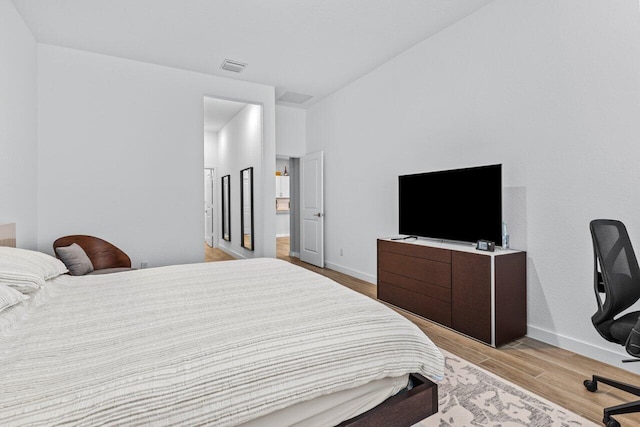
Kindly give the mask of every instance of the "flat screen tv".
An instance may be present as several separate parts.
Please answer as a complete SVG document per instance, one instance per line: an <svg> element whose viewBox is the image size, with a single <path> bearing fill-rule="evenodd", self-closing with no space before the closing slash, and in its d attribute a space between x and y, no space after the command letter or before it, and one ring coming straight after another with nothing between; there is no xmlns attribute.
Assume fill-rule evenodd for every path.
<svg viewBox="0 0 640 427"><path fill-rule="evenodd" d="M501 164L490 165L458 169L446 170L399 176L399 234L459 242L476 242L481 239L495 242L496 246L501 245L502 223L502 182Z"/></svg>

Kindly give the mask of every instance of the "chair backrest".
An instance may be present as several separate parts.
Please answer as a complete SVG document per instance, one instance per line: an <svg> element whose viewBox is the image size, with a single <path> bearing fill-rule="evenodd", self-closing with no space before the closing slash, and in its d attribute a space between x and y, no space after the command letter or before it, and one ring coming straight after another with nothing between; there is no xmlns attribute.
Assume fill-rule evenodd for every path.
<svg viewBox="0 0 640 427"><path fill-rule="evenodd" d="M53 244L55 254L55 248L60 247L68 246L74 243L78 244L86 253L92 263L95 271L108 268L131 267L131 261L128 255L120 249L112 244L104 240L97 237L85 235L71 235L56 239Z"/></svg>
<svg viewBox="0 0 640 427"><path fill-rule="evenodd" d="M593 243L594 255L594 287L598 304L598 310L592 317L593 324L603 337L610 341L617 342L610 334L609 326L614 317L631 306L640 299L640 269L628 234L625 225L618 220L602 219L598 219L590 221L590 229ZM601 299L599 287L604 287L605 301Z"/></svg>

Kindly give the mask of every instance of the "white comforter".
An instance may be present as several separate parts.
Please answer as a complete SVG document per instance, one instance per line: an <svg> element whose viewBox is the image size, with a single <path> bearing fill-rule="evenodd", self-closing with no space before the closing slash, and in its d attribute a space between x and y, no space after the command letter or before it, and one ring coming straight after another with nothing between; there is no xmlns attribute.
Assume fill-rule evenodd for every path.
<svg viewBox="0 0 640 427"><path fill-rule="evenodd" d="M108 275L78 277L62 276L48 283L28 306L3 311L0 321L0 425L199 425L236 425L295 403L385 377L417 372L438 381L443 375L443 355L417 327L387 307L315 273L280 260L263 258L251 260L218 262L156 268Z"/></svg>

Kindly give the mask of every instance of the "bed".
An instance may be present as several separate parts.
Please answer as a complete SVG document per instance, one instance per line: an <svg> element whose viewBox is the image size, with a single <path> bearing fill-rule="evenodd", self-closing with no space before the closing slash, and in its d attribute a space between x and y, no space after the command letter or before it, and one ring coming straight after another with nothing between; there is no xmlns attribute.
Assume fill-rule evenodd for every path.
<svg viewBox="0 0 640 427"><path fill-rule="evenodd" d="M0 247L0 287L13 287L17 301L0 310L0 425L169 425L260 426L409 425L437 411L437 382L443 377L444 363L442 353L420 329L390 308L316 273L281 260L265 258L170 266L95 276L70 276L58 259L38 252Z"/></svg>

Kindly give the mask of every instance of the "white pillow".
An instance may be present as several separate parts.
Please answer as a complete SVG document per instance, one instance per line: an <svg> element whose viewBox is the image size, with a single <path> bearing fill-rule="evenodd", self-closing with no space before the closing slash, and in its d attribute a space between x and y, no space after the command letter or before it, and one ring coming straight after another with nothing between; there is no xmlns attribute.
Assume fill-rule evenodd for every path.
<svg viewBox="0 0 640 427"><path fill-rule="evenodd" d="M36 251L24 249L8 247L0 247L0 284L4 284L25 293L33 292L43 286L47 280L68 272L67 268L62 261L50 255Z"/></svg>
<svg viewBox="0 0 640 427"><path fill-rule="evenodd" d="M0 312L5 309L17 304L30 298L20 292L5 285L0 284Z"/></svg>

